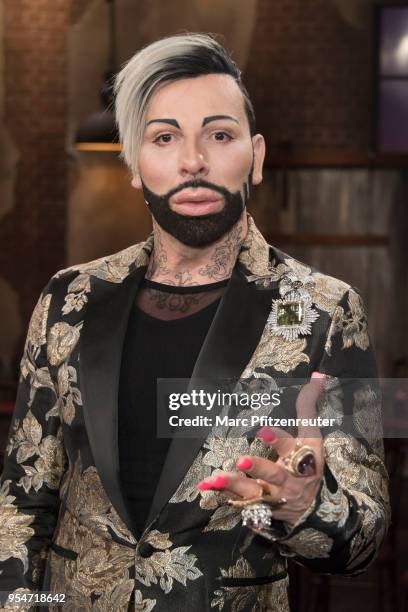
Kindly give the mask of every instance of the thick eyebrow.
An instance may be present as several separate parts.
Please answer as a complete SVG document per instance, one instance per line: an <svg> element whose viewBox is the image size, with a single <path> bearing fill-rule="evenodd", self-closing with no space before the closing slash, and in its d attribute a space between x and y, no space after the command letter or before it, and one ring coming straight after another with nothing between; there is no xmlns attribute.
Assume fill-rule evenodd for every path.
<svg viewBox="0 0 408 612"><path fill-rule="evenodd" d="M153 119L148 121L146 125L147 126L153 123L164 123L169 124L179 129L180 129L180 126L177 120L169 118L159 118L157 119Z"/></svg>
<svg viewBox="0 0 408 612"><path fill-rule="evenodd" d="M239 121L235 117L228 115L211 115L213 116L208 116L204 118L202 123L202 127L206 126L209 122L220 120L229 120L233 121L239 125ZM152 119L147 122L146 127L153 123L165 123L173 126L180 129L180 125L176 119L168 118L158 118L156 119Z"/></svg>
<svg viewBox="0 0 408 612"><path fill-rule="evenodd" d="M202 126L203 127L209 123L213 121L220 120L231 120L238 124L240 124L239 123L238 119L232 116L228 115L214 115L212 116L208 116L203 119Z"/></svg>

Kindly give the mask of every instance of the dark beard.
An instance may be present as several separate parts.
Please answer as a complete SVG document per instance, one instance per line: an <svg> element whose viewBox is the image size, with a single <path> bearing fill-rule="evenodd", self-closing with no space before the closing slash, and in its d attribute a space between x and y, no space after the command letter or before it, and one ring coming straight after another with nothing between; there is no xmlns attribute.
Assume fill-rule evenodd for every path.
<svg viewBox="0 0 408 612"><path fill-rule="evenodd" d="M225 188L200 179L188 181L160 196L149 190L142 180L142 187L145 200L149 206L152 216L161 228L185 245L192 247L202 247L214 243L227 233L239 220L245 207L249 194L248 182L243 184L244 198L240 191L233 193ZM169 204L169 199L178 192L186 188L197 188L199 187L208 188L222 194L224 201L224 206L220 212L204 215L198 217L182 215L172 210Z"/></svg>

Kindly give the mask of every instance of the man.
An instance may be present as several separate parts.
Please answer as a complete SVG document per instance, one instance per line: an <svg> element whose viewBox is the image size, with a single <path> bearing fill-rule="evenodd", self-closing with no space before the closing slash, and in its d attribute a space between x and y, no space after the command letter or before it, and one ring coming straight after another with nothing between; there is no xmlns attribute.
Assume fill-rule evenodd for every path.
<svg viewBox="0 0 408 612"><path fill-rule="evenodd" d="M375 369L361 297L347 284L313 270L267 244L245 209L251 186L261 183L265 146L263 137L255 132L253 109L238 69L222 47L210 36L191 34L162 39L137 53L116 77L116 110L125 160L131 170L133 187L142 189L153 218L153 233L146 241L112 255L58 272L44 289L32 316L23 358L17 401L6 452L1 492L2 542L0 588L16 593L37 589L67 596L63 603L66 610L200 610L288 611L286 557L290 556L315 571L351 575L362 571L375 556L387 527L389 512L381 441L374 427L378 405L375 387L364 381L345 388L340 379L374 379ZM287 390L296 388L293 379L310 379L289 407L302 420L297 432L265 426L255 436L237 435L234 427L206 429L202 436L168 439L156 436L156 379L190 378L192 390L199 380L235 380L240 389L278 389L276 381L285 378ZM335 424L324 437L310 418L336 414ZM339 429L345 412L353 424L353 433ZM275 415L271 402L261 413ZM321 396L323 384L334 393ZM55 598L49 609L58 609Z"/></svg>

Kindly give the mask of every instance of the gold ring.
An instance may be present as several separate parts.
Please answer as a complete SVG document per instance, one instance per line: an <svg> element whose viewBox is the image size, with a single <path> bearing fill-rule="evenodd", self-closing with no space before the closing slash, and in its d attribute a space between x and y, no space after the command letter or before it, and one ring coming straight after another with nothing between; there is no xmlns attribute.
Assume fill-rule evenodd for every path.
<svg viewBox="0 0 408 612"><path fill-rule="evenodd" d="M287 503L286 498L282 497L283 498L276 499L271 496L269 492L269 486L267 482L260 479L255 480L260 486L260 493L256 496L248 498L243 498L239 500L228 499L227 502L231 506L239 508L244 508L251 505L262 503L267 503L271 509L276 509Z"/></svg>
<svg viewBox="0 0 408 612"><path fill-rule="evenodd" d="M307 445L301 445L298 441L295 447L287 457L283 458L283 462L286 468L293 476L300 477L304 477L311 476L316 474L316 457L314 449Z"/></svg>

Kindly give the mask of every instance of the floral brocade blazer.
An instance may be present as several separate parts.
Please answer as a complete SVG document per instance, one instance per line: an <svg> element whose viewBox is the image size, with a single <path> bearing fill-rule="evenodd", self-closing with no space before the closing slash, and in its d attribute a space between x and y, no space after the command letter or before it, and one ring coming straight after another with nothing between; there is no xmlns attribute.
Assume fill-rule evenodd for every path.
<svg viewBox="0 0 408 612"><path fill-rule="evenodd" d="M0 590L23 594L38 591L65 594L64 610L164 612L201 611L245 612L288 611L287 556L319 573L352 575L361 572L373 560L386 531L389 519L386 472L383 461L379 395L370 380L377 376L360 295L347 284L312 269L267 244L249 216L249 231L195 366L192 378L233 378L273 385L275 379L308 379L315 370L326 374L335 391L318 399L318 415L336 417L336 425L324 436L325 470L320 490L312 505L291 530L281 523L273 531L257 534L242 526L239 509L226 505L223 492L197 490L197 482L219 470L236 470L235 462L242 453L273 458L273 451L256 438L210 432L202 438L172 440L143 535L136 537L120 485L117 425L119 371L127 322L140 280L144 277L153 245L153 237L113 255L57 272L45 287L32 315L24 351L15 410L6 447L0 493ZM310 332L289 337L275 333L270 320L271 306L293 287L308 292L315 315ZM362 379L350 392L335 384L346 378ZM346 404L354 430L341 428ZM50 602L49 610L62 609ZM4 603L4 609L13 609L12 603Z"/></svg>

